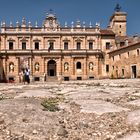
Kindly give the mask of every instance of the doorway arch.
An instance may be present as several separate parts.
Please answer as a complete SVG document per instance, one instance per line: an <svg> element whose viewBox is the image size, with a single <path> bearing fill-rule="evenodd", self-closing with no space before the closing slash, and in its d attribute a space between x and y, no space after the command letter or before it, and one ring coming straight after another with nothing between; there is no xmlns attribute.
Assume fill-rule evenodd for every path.
<svg viewBox="0 0 140 140"><path fill-rule="evenodd" d="M50 77L56 76L56 61L52 60L50 60L49 62L48 60L47 68L47 72L48 76L52 76Z"/></svg>

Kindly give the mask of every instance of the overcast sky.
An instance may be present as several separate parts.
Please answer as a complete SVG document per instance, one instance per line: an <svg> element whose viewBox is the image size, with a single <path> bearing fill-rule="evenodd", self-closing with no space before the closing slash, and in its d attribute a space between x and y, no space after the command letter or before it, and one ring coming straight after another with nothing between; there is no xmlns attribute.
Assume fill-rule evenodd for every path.
<svg viewBox="0 0 140 140"><path fill-rule="evenodd" d="M100 22L102 28L106 28L107 27L110 16L113 14L116 3L119 3L121 6L123 11L127 12L128 15L127 20L128 20L127 25L127 31L128 35L132 35L136 33L140 34L140 0L0 0L0 21L1 21L5 20L8 25L11 20L15 24L17 20L21 22L23 16L24 17L28 20L26 21L31 21L34 26L35 24L36 20L41 27L43 21L46 16L46 13L50 10L48 9L53 9L55 12L61 25L65 25L64 24L66 20L69 26L70 25L72 21L76 21L78 18L81 22L85 21L88 26L89 24L90 20L94 26L96 22Z"/></svg>

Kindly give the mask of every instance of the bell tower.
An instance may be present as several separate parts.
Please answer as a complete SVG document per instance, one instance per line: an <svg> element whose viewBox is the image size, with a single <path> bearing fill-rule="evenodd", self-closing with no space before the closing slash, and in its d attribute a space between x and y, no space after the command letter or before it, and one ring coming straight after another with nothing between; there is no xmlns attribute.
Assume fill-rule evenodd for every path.
<svg viewBox="0 0 140 140"><path fill-rule="evenodd" d="M126 12L122 12L121 9L120 5L118 4L117 4L114 10L115 10L114 14L111 16L110 21L110 25L109 26L114 33L117 35L115 36L126 36L127 35L126 31L127 33L127 13Z"/></svg>

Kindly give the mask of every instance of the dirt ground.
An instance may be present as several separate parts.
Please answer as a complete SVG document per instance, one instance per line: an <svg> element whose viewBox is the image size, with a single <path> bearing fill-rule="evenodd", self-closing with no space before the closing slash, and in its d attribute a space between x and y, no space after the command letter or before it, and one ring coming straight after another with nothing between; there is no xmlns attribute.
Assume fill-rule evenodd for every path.
<svg viewBox="0 0 140 140"><path fill-rule="evenodd" d="M39 83L31 83L30 85L18 84L0 84L0 140L140 140L140 79L121 79L117 80L101 80L79 81L71 81L59 83L55 82Z"/></svg>

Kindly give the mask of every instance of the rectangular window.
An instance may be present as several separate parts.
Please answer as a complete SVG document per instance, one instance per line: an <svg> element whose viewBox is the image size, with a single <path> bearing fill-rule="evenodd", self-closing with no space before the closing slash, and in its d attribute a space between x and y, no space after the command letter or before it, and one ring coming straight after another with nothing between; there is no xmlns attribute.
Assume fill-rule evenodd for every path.
<svg viewBox="0 0 140 140"><path fill-rule="evenodd" d="M111 45L110 46L110 42L106 42L106 50L109 50Z"/></svg>
<svg viewBox="0 0 140 140"><path fill-rule="evenodd" d="M106 65L106 72L109 72L109 65Z"/></svg>
<svg viewBox="0 0 140 140"><path fill-rule="evenodd" d="M89 50L92 50L93 48L93 42L89 42Z"/></svg>
<svg viewBox="0 0 140 140"><path fill-rule="evenodd" d="M40 81L40 77L34 77L34 81Z"/></svg>
<svg viewBox="0 0 140 140"><path fill-rule="evenodd" d="M112 66L113 71L114 70L114 66Z"/></svg>
<svg viewBox="0 0 140 140"><path fill-rule="evenodd" d="M50 42L49 45L49 50L53 50L54 48L54 42Z"/></svg>
<svg viewBox="0 0 140 140"><path fill-rule="evenodd" d="M13 50L13 42L9 42L9 50Z"/></svg>
<svg viewBox="0 0 140 140"><path fill-rule="evenodd" d="M137 55L139 55L139 49L137 49Z"/></svg>
<svg viewBox="0 0 140 140"><path fill-rule="evenodd" d="M22 42L22 50L26 50L26 42Z"/></svg>
<svg viewBox="0 0 140 140"><path fill-rule="evenodd" d="M81 48L81 43L79 42L77 42L77 50L80 50Z"/></svg>
<svg viewBox="0 0 140 140"><path fill-rule="evenodd" d="M112 56L112 60L114 61L114 56Z"/></svg>
<svg viewBox="0 0 140 140"><path fill-rule="evenodd" d="M39 50L39 42L35 42L35 50Z"/></svg>
<svg viewBox="0 0 140 140"><path fill-rule="evenodd" d="M124 69L122 69L122 76L124 76Z"/></svg>
<svg viewBox="0 0 140 140"><path fill-rule="evenodd" d="M127 53L128 55L129 58L129 52Z"/></svg>
<svg viewBox="0 0 140 140"><path fill-rule="evenodd" d="M82 80L82 77L77 77L77 80Z"/></svg>
<svg viewBox="0 0 140 140"><path fill-rule="evenodd" d="M64 42L64 50L68 50L68 42Z"/></svg>
<svg viewBox="0 0 140 140"><path fill-rule="evenodd" d="M64 77L64 81L69 81L69 77Z"/></svg>

